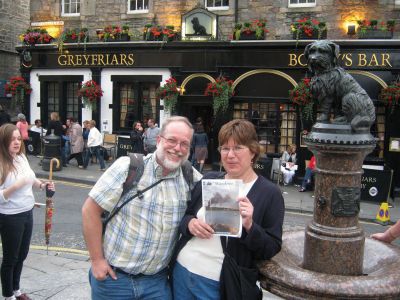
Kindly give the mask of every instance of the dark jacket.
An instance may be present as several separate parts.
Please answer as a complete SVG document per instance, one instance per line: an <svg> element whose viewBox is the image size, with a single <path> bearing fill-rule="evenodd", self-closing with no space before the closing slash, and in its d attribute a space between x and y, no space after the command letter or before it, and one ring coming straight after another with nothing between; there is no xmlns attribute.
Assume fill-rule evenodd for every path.
<svg viewBox="0 0 400 300"><path fill-rule="evenodd" d="M63 148L65 144L65 140L61 138L62 136L63 134L64 136L65 131L61 122L60 121L50 120L48 124L46 135L46 136L51 134L53 128L54 130L54 134L60 137L61 141L61 145Z"/></svg>
<svg viewBox="0 0 400 300"><path fill-rule="evenodd" d="M3 110L0 110L0 126L7 123L11 123L11 119L9 114Z"/></svg>
<svg viewBox="0 0 400 300"><path fill-rule="evenodd" d="M277 186L261 176L259 176L247 195L249 199L254 207L253 218L253 225L249 233L243 228L243 233L241 238L229 238L227 251L232 258L234 258L238 265L249 268L256 268L256 260L266 260L271 258L280 251L282 242L282 230L284 214L284 201L281 192ZM195 217L202 204L201 180L195 187L192 192L192 200L188 203L188 207L181 222L179 231L182 235L176 247L176 251L173 257L174 262L177 256L180 251L192 237L188 229L188 224L191 219ZM202 179L223 178L225 174L218 172L209 172Z"/></svg>
<svg viewBox="0 0 400 300"><path fill-rule="evenodd" d="M130 139L132 147L132 152L135 153L140 153L144 154L143 137L143 132L135 129L130 133Z"/></svg>

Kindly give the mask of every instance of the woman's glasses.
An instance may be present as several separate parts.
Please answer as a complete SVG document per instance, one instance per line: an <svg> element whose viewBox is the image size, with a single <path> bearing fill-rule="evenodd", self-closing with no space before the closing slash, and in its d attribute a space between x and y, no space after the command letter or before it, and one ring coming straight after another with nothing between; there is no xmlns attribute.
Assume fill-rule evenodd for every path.
<svg viewBox="0 0 400 300"><path fill-rule="evenodd" d="M231 150L233 151L235 155L238 154L242 153L244 150L248 149L248 147L241 145L237 145L232 147L222 146L218 147L218 151L223 155L227 155Z"/></svg>

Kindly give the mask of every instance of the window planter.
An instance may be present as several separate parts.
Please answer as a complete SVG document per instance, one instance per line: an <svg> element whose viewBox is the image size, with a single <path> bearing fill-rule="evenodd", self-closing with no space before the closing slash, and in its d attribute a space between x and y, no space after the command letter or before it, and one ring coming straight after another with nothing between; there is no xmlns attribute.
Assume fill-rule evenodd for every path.
<svg viewBox="0 0 400 300"><path fill-rule="evenodd" d="M261 36L257 38L257 37L255 32L248 33L242 32L240 35L239 40L264 40L265 36L265 34L266 33L262 32Z"/></svg>
<svg viewBox="0 0 400 300"><path fill-rule="evenodd" d="M84 43L89 42L89 37L88 37L84 40L80 40L80 42L78 38L73 39L72 37L67 37L64 39L64 43Z"/></svg>
<svg viewBox="0 0 400 300"><path fill-rule="evenodd" d="M119 35L114 38L104 38L104 42L115 42L130 41L130 37L129 34L123 33Z"/></svg>
<svg viewBox="0 0 400 300"><path fill-rule="evenodd" d="M360 31L357 32L358 39L392 39L393 37L393 32L391 31L385 31L377 29L376 30L372 30Z"/></svg>
<svg viewBox="0 0 400 300"><path fill-rule="evenodd" d="M297 33L298 32L293 32L293 39L298 40L309 40L326 39L327 37L327 30L323 30L320 34L320 37L318 31L314 31L311 36L308 35L303 32L299 32L298 36Z"/></svg>

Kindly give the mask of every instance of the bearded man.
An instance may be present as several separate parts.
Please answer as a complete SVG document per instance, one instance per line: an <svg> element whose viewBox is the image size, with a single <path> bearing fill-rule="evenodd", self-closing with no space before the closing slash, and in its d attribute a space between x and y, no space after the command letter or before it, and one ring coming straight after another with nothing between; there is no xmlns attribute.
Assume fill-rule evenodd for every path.
<svg viewBox="0 0 400 300"><path fill-rule="evenodd" d="M184 214L190 193L190 189L183 175L181 165L188 159L193 131L191 123L184 117L177 116L166 119L157 138L157 148L155 152L148 155L144 158L144 171L137 185L133 185L131 189L125 194L127 198L134 195L162 178L161 182L151 189L143 193L143 197L138 197L129 202L108 223L103 238L102 230L101 214L105 211L111 211L118 202L122 193L123 185L127 178L130 161L130 157L122 157L115 161L99 179L90 192L82 208L83 224L83 232L91 260L91 268L89 272L89 279L92 291L92 299L172 299L170 288L167 279L167 266L170 260L178 235L178 227L181 219ZM200 181L201 174L193 169L193 182Z"/></svg>

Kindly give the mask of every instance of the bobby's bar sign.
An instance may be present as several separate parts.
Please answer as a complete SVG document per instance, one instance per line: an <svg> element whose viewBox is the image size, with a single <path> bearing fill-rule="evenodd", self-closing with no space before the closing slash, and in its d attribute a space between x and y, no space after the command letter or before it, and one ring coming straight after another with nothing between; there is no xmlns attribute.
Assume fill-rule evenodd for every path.
<svg viewBox="0 0 400 300"><path fill-rule="evenodd" d="M133 54L126 54L123 53L119 54L63 54L58 56L58 64L61 66L68 66L72 67L79 66L132 66L135 62Z"/></svg>
<svg viewBox="0 0 400 300"><path fill-rule="evenodd" d="M340 53L339 56L339 64L346 67L392 67L391 61L389 53ZM305 67L307 64L304 54L299 54L289 53L289 59L288 66L292 67L301 66Z"/></svg>

